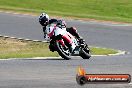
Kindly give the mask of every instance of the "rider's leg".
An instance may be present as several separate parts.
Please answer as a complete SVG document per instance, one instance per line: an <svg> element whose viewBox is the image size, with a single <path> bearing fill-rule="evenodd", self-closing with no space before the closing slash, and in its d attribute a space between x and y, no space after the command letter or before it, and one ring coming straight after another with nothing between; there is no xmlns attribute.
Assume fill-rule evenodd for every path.
<svg viewBox="0 0 132 88"><path fill-rule="evenodd" d="M79 39L80 37L79 33L77 33L77 31L75 27L69 27L71 28L66 28L66 30L74 36Z"/></svg>
<svg viewBox="0 0 132 88"><path fill-rule="evenodd" d="M75 27L69 27L71 28L66 28L66 30L78 39L81 44L85 43L84 42L84 41L80 36Z"/></svg>

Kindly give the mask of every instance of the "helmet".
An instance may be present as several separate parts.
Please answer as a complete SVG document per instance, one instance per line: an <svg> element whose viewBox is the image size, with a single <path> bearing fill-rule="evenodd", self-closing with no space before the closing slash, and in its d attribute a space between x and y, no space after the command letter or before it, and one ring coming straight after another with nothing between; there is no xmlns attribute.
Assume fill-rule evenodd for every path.
<svg viewBox="0 0 132 88"><path fill-rule="evenodd" d="M47 26L49 21L49 17L46 13L42 13L39 17L39 23L43 26Z"/></svg>

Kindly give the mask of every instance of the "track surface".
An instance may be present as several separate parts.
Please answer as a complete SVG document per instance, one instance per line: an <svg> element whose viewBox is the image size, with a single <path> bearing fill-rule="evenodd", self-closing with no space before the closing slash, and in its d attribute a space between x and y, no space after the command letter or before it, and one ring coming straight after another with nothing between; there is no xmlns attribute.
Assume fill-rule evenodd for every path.
<svg viewBox="0 0 132 88"><path fill-rule="evenodd" d="M81 86L77 85L75 78L77 71L77 66L82 65L85 69L87 73L126 73L132 75L132 46L131 48L132 42L132 25L120 24L103 23L97 22L88 22L71 20L67 20L68 27L69 26L73 26L77 27L79 32L84 38L88 43L90 45L94 46L107 47L111 48L124 50L130 52L130 54L117 56L99 57L92 57L88 60L84 60L80 58L72 58L72 60L64 60L60 58L61 59L30 59L6 60L1 60L0 63L0 88L132 88L132 84L92 84ZM0 34L2 35L6 35L15 37L32 39L43 40L43 36L41 28L37 21L37 17L32 16L16 15L12 14L0 13Z"/></svg>

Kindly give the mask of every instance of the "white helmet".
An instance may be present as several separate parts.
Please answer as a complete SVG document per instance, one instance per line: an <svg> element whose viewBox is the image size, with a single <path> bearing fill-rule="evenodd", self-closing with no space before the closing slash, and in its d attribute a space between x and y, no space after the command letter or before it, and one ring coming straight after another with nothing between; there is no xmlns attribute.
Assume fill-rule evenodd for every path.
<svg viewBox="0 0 132 88"><path fill-rule="evenodd" d="M39 23L43 26L47 26L49 21L49 17L46 13L42 13L39 17Z"/></svg>

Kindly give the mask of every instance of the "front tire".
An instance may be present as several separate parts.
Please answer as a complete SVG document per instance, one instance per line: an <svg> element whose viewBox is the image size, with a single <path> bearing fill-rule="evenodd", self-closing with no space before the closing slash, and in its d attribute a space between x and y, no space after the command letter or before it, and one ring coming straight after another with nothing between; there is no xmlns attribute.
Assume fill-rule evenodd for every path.
<svg viewBox="0 0 132 88"><path fill-rule="evenodd" d="M71 59L70 55L71 55L70 51L68 52L67 50L67 54L65 50L64 52L63 46L58 42L56 42L56 49L59 55L66 60L67 60Z"/></svg>
<svg viewBox="0 0 132 88"><path fill-rule="evenodd" d="M89 47L87 45L83 48L81 48L80 52L80 56L84 59L89 59L91 56Z"/></svg>

